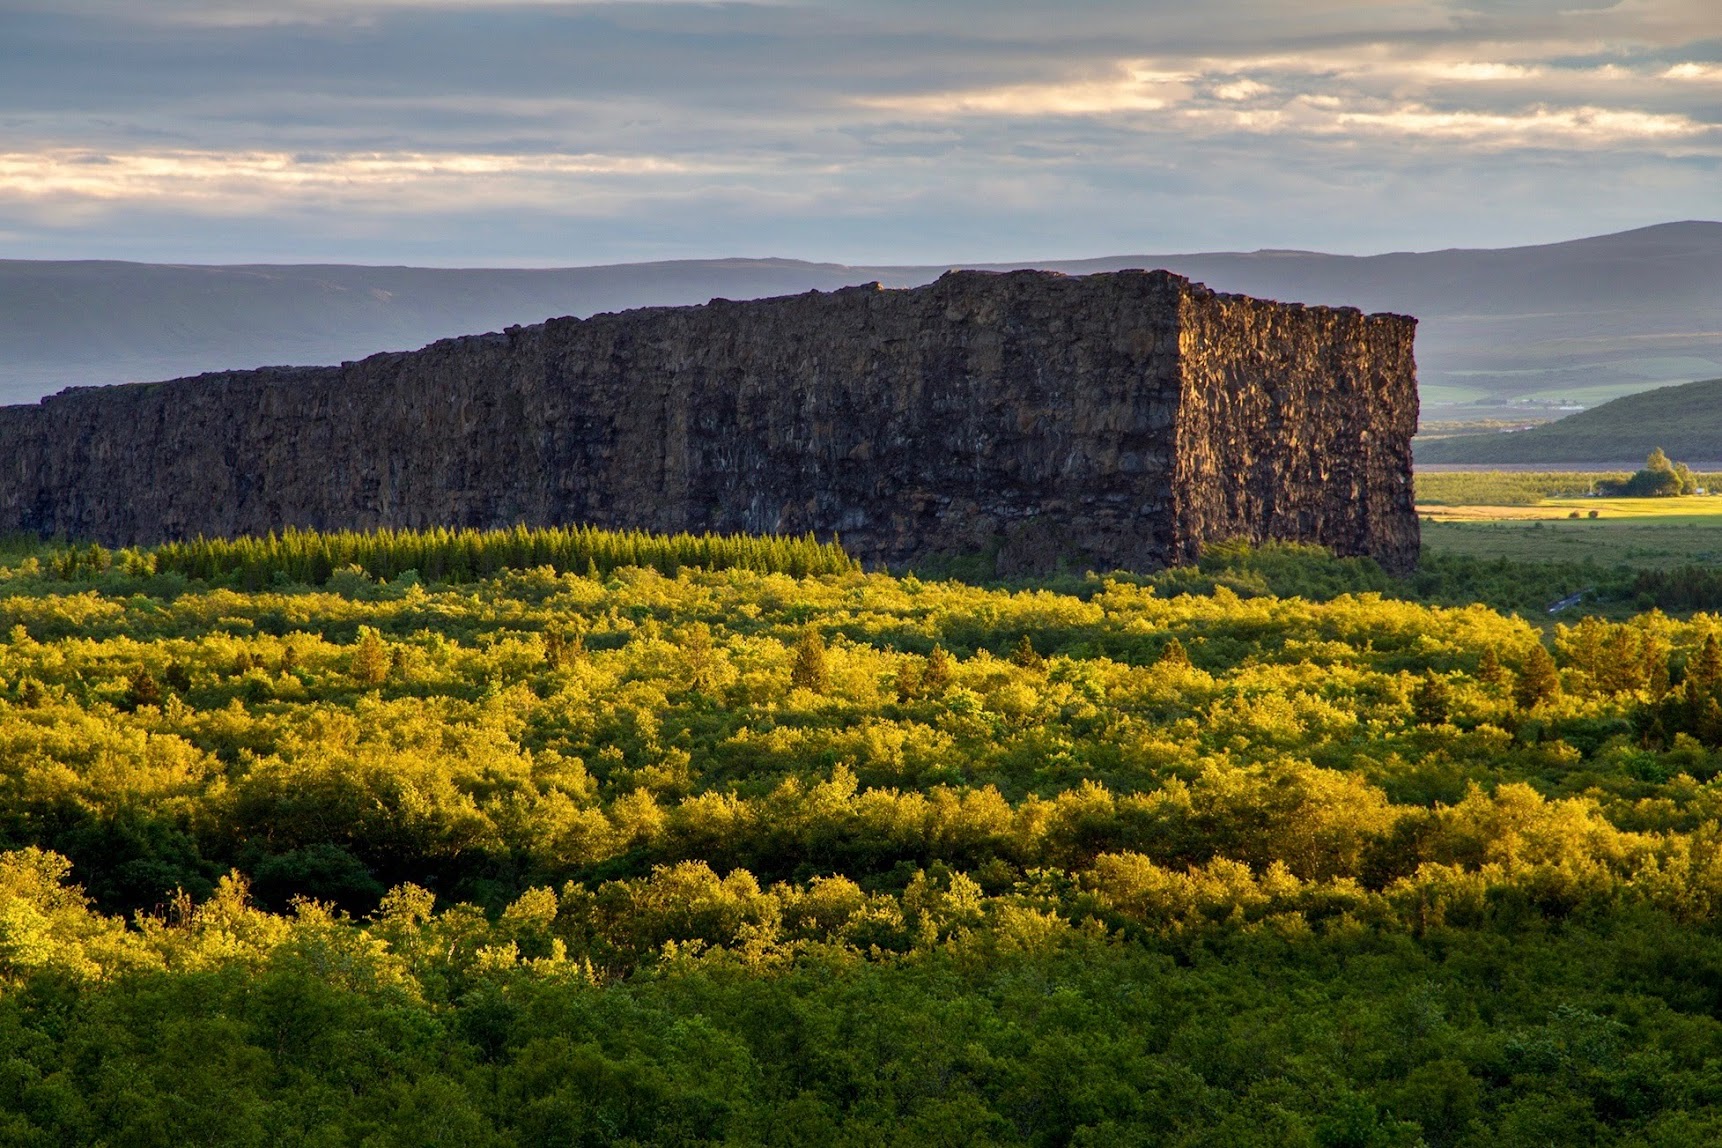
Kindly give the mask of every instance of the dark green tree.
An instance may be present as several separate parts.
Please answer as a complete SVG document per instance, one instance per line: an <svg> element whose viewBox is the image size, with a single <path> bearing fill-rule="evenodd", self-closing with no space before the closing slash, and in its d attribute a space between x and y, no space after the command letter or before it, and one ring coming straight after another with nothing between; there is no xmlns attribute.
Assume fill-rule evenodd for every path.
<svg viewBox="0 0 1722 1148"><path fill-rule="evenodd" d="M829 687L829 674L826 657L826 646L818 632L810 627L803 634L794 647L794 657L791 674L792 687L806 689L815 693L825 693Z"/></svg>
<svg viewBox="0 0 1722 1148"><path fill-rule="evenodd" d="M1514 693L1514 699L1519 708L1529 710L1547 701L1559 693L1560 681L1554 660L1545 647L1539 643L1533 645L1522 666Z"/></svg>
<svg viewBox="0 0 1722 1148"><path fill-rule="evenodd" d="M125 699L127 709L135 710L142 706L159 706L163 700L162 692L159 684L146 668L140 667L130 680Z"/></svg>
<svg viewBox="0 0 1722 1148"><path fill-rule="evenodd" d="M1696 490L1696 478L1684 463L1672 463L1661 448L1655 448L1647 458L1645 466L1620 485L1604 488L1604 492L1629 497L1670 497L1693 494Z"/></svg>
<svg viewBox="0 0 1722 1148"><path fill-rule="evenodd" d="M1448 721L1450 700L1450 689L1445 679L1428 671L1417 683L1412 692L1411 703L1416 724L1423 726L1440 726Z"/></svg>
<svg viewBox="0 0 1722 1148"><path fill-rule="evenodd" d="M1704 642L1687 666L1686 679L1702 695L1712 694L1722 682L1722 648L1719 644L1716 636L1713 632L1707 635Z"/></svg>
<svg viewBox="0 0 1722 1148"><path fill-rule="evenodd" d="M1715 696L1706 696L1696 716L1695 733L1699 740L1705 744L1713 746L1722 745L1722 705Z"/></svg>
<svg viewBox="0 0 1722 1148"><path fill-rule="evenodd" d="M1037 670L1044 667L1044 659L1035 649L1030 636L1025 633L1013 650L1010 659L1014 664L1027 669Z"/></svg>

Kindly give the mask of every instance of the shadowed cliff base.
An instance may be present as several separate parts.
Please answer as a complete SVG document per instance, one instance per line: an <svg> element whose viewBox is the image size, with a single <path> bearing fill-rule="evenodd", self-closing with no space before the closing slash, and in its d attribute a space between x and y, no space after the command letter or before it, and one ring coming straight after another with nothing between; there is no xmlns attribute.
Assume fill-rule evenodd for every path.
<svg viewBox="0 0 1722 1148"><path fill-rule="evenodd" d="M923 288L885 291L875 284L773 299L567 318L324 368L272 368L121 387L72 389L34 406L0 410L0 529L128 544L284 529L587 524L658 531L839 535L848 551L873 565L992 550L1005 575L1064 567L1147 570L1192 559L1204 543L1233 538L1311 542L1408 570L1419 550L1409 471L1417 411L1412 319L1222 295L1167 272L1126 271L1077 277L1041 272L954 272Z"/></svg>

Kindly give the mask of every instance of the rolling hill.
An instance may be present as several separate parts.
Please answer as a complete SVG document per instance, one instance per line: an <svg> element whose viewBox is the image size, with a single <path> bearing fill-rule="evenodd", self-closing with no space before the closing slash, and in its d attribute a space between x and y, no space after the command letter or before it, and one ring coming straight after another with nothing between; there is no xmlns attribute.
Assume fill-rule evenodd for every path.
<svg viewBox="0 0 1722 1148"><path fill-rule="evenodd" d="M1661 447L1676 459L1700 464L1722 461L1722 377L1684 385L1664 387L1624 397L1537 428L1517 432L1458 436L1418 445L1416 453L1418 464L1576 464L1636 468L1653 448Z"/></svg>
<svg viewBox="0 0 1722 1148"><path fill-rule="evenodd" d="M0 261L0 403L29 401L65 386L147 380L255 365L328 363L554 316L800 292L876 280L888 286L916 286L940 275L944 266L855 266L776 259L731 259L531 270L341 266L196 266L95 262ZM1420 317L1419 354L1426 418L1485 414L1508 401L1591 404L1656 385L1722 374L1722 222L1685 222L1556 244L1507 249L1345 256L1296 251L1123 255L1097 259L985 264L990 270L1032 265L1074 274L1131 267L1165 267L1220 289L1282 300L1408 313Z"/></svg>

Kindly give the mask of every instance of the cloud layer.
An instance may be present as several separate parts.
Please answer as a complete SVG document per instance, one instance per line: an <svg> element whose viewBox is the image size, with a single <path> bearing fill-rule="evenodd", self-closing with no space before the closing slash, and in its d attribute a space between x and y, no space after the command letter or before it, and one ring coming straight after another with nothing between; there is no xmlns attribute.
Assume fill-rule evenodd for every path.
<svg viewBox="0 0 1722 1148"><path fill-rule="evenodd" d="M1027 0L807 0L720 4L466 0L0 0L0 255L199 261L316 260L555 264L685 256L778 254L859 262L991 260L1145 250L1295 246L1355 251L1534 242L1722 211L1722 30L1711 0L1630 0L1578 9L1571 0L1240 0L1050 3Z"/></svg>

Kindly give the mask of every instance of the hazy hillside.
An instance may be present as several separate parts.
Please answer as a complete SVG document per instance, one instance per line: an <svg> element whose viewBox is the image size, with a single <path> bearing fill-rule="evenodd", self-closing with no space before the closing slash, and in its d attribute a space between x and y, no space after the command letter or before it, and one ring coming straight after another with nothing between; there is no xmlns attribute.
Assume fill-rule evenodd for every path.
<svg viewBox="0 0 1722 1148"><path fill-rule="evenodd" d="M1536 429L1503 434L1469 435L1424 444L1416 450L1419 463L1535 464L1558 463L1638 466L1652 449L1660 446L1676 459L1698 462L1722 461L1722 378L1678 386L1665 387L1624 397Z"/></svg>
<svg viewBox="0 0 1722 1148"><path fill-rule="evenodd" d="M153 379L231 367L332 362L559 315L825 289L876 279L892 287L926 283L944 267L874 267L737 259L543 270L434 269L343 266L178 266L117 263L0 261L0 401L26 401L67 385ZM1134 255L1026 264L1077 273L1136 266L1170 268L1221 289L1290 300L1405 312L1420 317L1419 354L1427 413L1440 418L1456 404L1512 399L1598 401L1655 385L1722 374L1722 223L1689 222L1546 246L1351 257L1299 252Z"/></svg>

